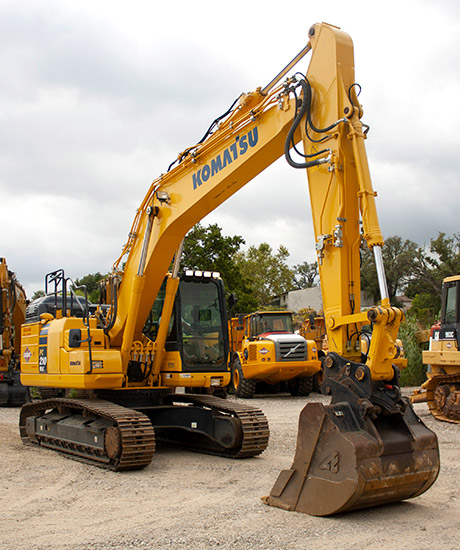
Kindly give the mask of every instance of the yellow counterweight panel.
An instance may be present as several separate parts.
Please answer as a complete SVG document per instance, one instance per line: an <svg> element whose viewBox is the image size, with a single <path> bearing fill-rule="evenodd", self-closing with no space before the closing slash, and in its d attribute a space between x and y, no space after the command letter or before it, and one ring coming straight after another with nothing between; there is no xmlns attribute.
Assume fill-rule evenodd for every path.
<svg viewBox="0 0 460 550"><path fill-rule="evenodd" d="M42 323L34 323L30 324L24 324L21 328L21 380L24 373L37 375L39 371L39 343L40 331L42 327Z"/></svg>
<svg viewBox="0 0 460 550"><path fill-rule="evenodd" d="M79 347L70 347L69 342L70 330L81 329L81 340L85 339L87 335L87 328L83 323L81 319L71 317L52 320L46 323L40 322L23 325L22 330L21 369L21 380L23 384L28 386L96 389L101 388L118 388L123 386L124 374L122 370L121 356L118 350L105 350L105 338L102 330L98 329L91 330L92 343L91 348L91 359L87 342L82 342Z"/></svg>

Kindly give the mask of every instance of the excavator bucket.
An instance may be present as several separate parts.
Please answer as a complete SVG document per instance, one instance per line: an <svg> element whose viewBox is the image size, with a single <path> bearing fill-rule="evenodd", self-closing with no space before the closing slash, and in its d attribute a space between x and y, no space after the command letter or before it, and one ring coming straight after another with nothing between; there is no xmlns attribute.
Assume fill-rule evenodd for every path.
<svg viewBox="0 0 460 550"><path fill-rule="evenodd" d="M401 412L384 412L382 407L376 407L361 394L354 402L347 387L347 400L324 406L319 403L308 403L300 414L296 452L291 468L281 472L268 497L262 499L269 505L317 516L326 516L342 512L394 502L418 496L428 489L435 481L439 470L439 455L436 435L424 425L414 412L408 400L399 400Z"/></svg>

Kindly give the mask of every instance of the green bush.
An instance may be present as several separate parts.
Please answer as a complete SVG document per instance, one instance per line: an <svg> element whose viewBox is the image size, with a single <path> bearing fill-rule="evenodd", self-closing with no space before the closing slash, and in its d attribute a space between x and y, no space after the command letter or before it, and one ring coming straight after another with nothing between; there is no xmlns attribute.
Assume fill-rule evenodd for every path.
<svg viewBox="0 0 460 550"><path fill-rule="evenodd" d="M404 349L404 354L408 361L407 368L401 369L400 382L400 386L418 386L426 381L426 367L422 362L422 350L416 339L416 333L420 330L417 321L414 317L407 317L400 327L399 333L399 337L402 341Z"/></svg>

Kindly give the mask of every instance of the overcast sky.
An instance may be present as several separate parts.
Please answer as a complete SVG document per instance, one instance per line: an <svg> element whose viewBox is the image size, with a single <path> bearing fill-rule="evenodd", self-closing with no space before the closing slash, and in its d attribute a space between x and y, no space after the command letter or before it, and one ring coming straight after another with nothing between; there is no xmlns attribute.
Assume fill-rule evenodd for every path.
<svg viewBox="0 0 460 550"><path fill-rule="evenodd" d="M0 0L0 65L3 77L0 93L0 252L30 294L43 287L44 274L61 266L72 279L97 271L108 272L127 238L135 212L152 180L167 169L178 153L199 140L213 119L225 111L239 94L265 85L306 45L309 26L324 21L340 27L351 35L355 50L356 81L363 87L360 99L371 131L366 144L382 230L385 237L397 234L423 245L442 231L449 235L460 231L460 108L460 3L453 0L384 1L356 0L350 3L341 0L273 2L176 0L172 2L83 0ZM225 235L242 235L248 245L267 242L276 250L281 243L288 247L292 264L315 260L313 234L306 179L303 171L293 170L281 159L203 221L220 224Z"/></svg>

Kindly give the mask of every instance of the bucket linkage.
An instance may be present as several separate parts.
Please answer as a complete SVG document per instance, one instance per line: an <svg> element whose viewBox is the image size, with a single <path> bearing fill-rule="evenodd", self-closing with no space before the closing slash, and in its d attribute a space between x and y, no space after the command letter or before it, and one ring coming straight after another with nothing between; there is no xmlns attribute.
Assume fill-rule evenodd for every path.
<svg viewBox="0 0 460 550"><path fill-rule="evenodd" d="M426 491L436 480L439 470L439 453L436 435L424 425L415 413L408 399L401 397L397 368L392 382L372 382L369 368L364 364L348 361L332 351L323 359L324 375L321 392L332 395L331 404L324 406L319 403L308 403L300 413L297 443L294 460L290 469L281 471L268 497L263 497L264 502L269 505L317 516L325 516L346 511L394 502L415 497Z"/></svg>

